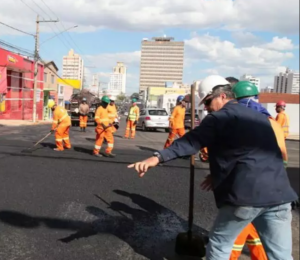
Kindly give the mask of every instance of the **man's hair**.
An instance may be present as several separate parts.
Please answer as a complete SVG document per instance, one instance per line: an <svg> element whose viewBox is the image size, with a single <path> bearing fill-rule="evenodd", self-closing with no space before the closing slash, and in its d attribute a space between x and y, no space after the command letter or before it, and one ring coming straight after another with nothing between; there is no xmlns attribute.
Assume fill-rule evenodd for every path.
<svg viewBox="0 0 300 260"><path fill-rule="evenodd" d="M239 82L239 80L233 77L227 77L226 79L231 85L232 86Z"/></svg>
<svg viewBox="0 0 300 260"><path fill-rule="evenodd" d="M235 99L235 96L233 92L232 91L232 87L229 85L217 85L219 86L215 86L212 91L212 95L215 97L217 97L221 95L223 93L225 93L228 99Z"/></svg>

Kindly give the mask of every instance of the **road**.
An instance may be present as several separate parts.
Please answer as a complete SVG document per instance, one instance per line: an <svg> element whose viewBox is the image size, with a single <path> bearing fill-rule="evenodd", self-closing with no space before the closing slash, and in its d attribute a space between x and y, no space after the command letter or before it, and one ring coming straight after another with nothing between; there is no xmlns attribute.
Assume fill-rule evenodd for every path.
<svg viewBox="0 0 300 260"><path fill-rule="evenodd" d="M61 152L53 151L55 137L52 136L31 153L21 152L48 133L50 126L0 127L0 231L0 259L13 260L117 260L140 260L144 259L159 260L187 259L174 256L174 240L177 234L186 230L188 211L189 161L181 159L171 162L152 170L143 178L139 178L133 171L126 168L127 164L150 156L154 150L162 148L167 136L163 131L155 132L137 132L136 140L126 140L121 138L124 133L124 123L115 136L115 152L118 156L113 159L93 157L91 154L95 138L94 127L90 125L86 133L81 133L78 128L71 128L72 150ZM195 216L195 229L196 233L207 232L210 228L217 212L212 193L200 191L199 184L209 171L207 165L197 161L196 169ZM299 194L299 142L289 141L288 146L290 160L289 171L292 184ZM294 257L299 260L299 213L294 211ZM250 259L246 253L241 259Z"/></svg>

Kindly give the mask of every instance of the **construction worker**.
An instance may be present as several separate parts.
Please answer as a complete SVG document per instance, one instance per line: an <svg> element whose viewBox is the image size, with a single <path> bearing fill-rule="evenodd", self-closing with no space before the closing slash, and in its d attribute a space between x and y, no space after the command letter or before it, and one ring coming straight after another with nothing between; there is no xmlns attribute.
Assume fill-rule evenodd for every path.
<svg viewBox="0 0 300 260"><path fill-rule="evenodd" d="M71 124L71 119L66 109L60 106L57 106L54 100L49 100L48 103L48 107L52 110L53 114L53 120L52 127L50 132L54 133L55 131L55 139L57 148L53 149L56 151L63 151L65 147L65 149L69 149L71 148L71 144L69 138L69 132Z"/></svg>
<svg viewBox="0 0 300 260"><path fill-rule="evenodd" d="M186 108L186 103L184 99L184 96L181 95L177 97L177 104L173 111L171 116L169 120L169 135L164 147L165 148L169 147L174 141L177 135L181 138L185 133L185 128L184 124Z"/></svg>
<svg viewBox="0 0 300 260"><path fill-rule="evenodd" d="M126 120L127 121L126 130L124 138L128 139L130 136L130 131L131 133L131 139L134 139L135 137L136 131L136 127L139 117L140 111L138 106L137 105L137 99L133 98L135 99L132 99L132 106L130 107L128 116Z"/></svg>
<svg viewBox="0 0 300 260"><path fill-rule="evenodd" d="M86 130L88 118L89 111L90 109L86 99L87 98L83 98L81 103L79 107L79 112L80 126L80 130L81 132L85 132Z"/></svg>
<svg viewBox="0 0 300 260"><path fill-rule="evenodd" d="M107 148L103 154L106 157L114 158L115 156L112 152L114 145L114 139L112 131L112 125L109 118L107 108L110 103L110 100L108 96L103 96L101 100L101 104L97 109L95 115L95 120L97 124L97 126L95 130L96 134L96 140L95 147L93 153L94 155L98 157L103 157L100 153L101 147L103 143L104 139L106 139L107 143Z"/></svg>
<svg viewBox="0 0 300 260"><path fill-rule="evenodd" d="M107 108L108 114L109 120L110 118L110 123L113 124L112 129L112 133L115 133L117 130L115 126L116 124L117 119L118 121L118 116L117 109L115 103L115 101L111 99L109 100L111 101Z"/></svg>
<svg viewBox="0 0 300 260"><path fill-rule="evenodd" d="M289 133L290 120L288 115L287 115L285 111L286 107L286 105L285 101L278 101L276 104L276 112L278 113L276 119L276 120L282 128L284 132L285 138L285 139L288 137Z"/></svg>
<svg viewBox="0 0 300 260"><path fill-rule="evenodd" d="M200 102L213 111L204 118L200 125L175 141L170 147L156 152L149 159L129 165L128 168L134 168L142 178L149 169L158 165L178 158L195 154L203 147L208 147L211 173L202 184L203 189L213 189L216 203L219 211L210 233L209 243L206 248L206 260L228 260L232 252L232 247L237 237L249 224L253 223L259 234L269 260L275 260L279 259L292 260L292 253L291 202L297 199L297 195L291 187L283 161L282 152L279 147L277 139L281 138L280 143L284 143L283 133L278 123L272 123L267 116L241 105L236 101L229 82L219 75L211 75L203 80L200 84L199 89Z"/></svg>

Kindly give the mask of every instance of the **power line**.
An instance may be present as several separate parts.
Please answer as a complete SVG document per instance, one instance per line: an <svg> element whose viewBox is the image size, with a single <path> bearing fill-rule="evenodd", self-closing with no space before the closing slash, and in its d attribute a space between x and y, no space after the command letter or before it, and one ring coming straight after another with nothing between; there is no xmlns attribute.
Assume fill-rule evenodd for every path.
<svg viewBox="0 0 300 260"><path fill-rule="evenodd" d="M22 33L35 37L35 35L21 30L11 26L2 22L0 22L0 24L4 25L5 26L15 30Z"/></svg>
<svg viewBox="0 0 300 260"><path fill-rule="evenodd" d="M31 11L38 15L40 14L37 12L26 3L22 0L20 0L23 4L27 6Z"/></svg>
<svg viewBox="0 0 300 260"><path fill-rule="evenodd" d="M32 57L34 56L33 52L30 52L30 51L20 47L13 45L2 40L0 40L0 45L11 50L13 50L13 52L21 54L25 56L29 56Z"/></svg>

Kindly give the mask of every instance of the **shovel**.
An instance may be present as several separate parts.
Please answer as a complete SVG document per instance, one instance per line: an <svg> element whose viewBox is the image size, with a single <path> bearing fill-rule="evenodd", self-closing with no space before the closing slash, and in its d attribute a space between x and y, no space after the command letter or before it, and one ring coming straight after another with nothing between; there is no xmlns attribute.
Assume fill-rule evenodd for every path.
<svg viewBox="0 0 300 260"><path fill-rule="evenodd" d="M193 234L192 230L193 224L194 200L194 189L195 167L195 156L193 155L190 159L190 177L189 200L189 212L188 231L185 233L178 233L176 240L175 251L178 255L196 257L200 257L200 258L204 257L206 252L205 247L205 241L201 236ZM195 119L195 86L194 83L191 87L191 116L192 118L191 125L192 130L195 126L194 117Z"/></svg>
<svg viewBox="0 0 300 260"><path fill-rule="evenodd" d="M49 132L48 134L36 143L33 145L34 146L21 151L23 153L32 153L33 151L32 149L34 148L43 141L47 138L53 133Z"/></svg>

